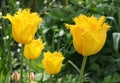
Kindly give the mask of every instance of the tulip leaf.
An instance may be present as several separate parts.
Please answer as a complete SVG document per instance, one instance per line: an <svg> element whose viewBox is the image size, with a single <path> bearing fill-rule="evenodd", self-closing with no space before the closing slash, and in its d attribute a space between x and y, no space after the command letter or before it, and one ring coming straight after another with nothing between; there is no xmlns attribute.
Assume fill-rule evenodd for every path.
<svg viewBox="0 0 120 83"><path fill-rule="evenodd" d="M111 81L111 76L110 75L106 77L105 77L103 81L103 83L110 83Z"/></svg>
<svg viewBox="0 0 120 83"><path fill-rule="evenodd" d="M119 46L120 34L120 33L114 32L113 35L113 44L115 52L118 53Z"/></svg>
<svg viewBox="0 0 120 83"><path fill-rule="evenodd" d="M0 83L10 83L10 74L8 73L5 77L2 71L0 74Z"/></svg>
<svg viewBox="0 0 120 83"><path fill-rule="evenodd" d="M120 81L120 74L115 73L113 77L113 83L119 83Z"/></svg>
<svg viewBox="0 0 120 83"><path fill-rule="evenodd" d="M70 60L68 61L80 74L80 71L78 67L71 61Z"/></svg>

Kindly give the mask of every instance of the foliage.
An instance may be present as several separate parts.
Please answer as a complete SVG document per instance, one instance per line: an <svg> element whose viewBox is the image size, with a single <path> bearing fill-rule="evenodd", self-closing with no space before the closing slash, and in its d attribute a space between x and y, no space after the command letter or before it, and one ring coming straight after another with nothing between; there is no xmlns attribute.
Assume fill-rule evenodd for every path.
<svg viewBox="0 0 120 83"><path fill-rule="evenodd" d="M88 57L88 61L86 66L85 79L85 83L119 83L120 81L120 64L120 52L119 54L120 49L119 47L117 53L114 49L114 47L112 35L114 32L120 32L120 0L29 0L1 0L1 5L0 12L2 12L2 15L6 15L6 13L10 13L13 14L20 8L24 9L25 8L31 8L31 11L39 12L44 21L41 26L38 27L38 30L36 34L35 38L41 37L46 44L44 51L62 51L65 58L63 65L63 67L60 73L54 76L54 81L57 83L77 83L79 72L76 67L80 68L82 60L82 56L77 53L74 49L72 43L72 38L69 32L66 28L64 24L66 23L70 24L74 24L72 18L79 15L80 14L85 14L89 16L94 15L98 17L102 15L106 16L106 20L112 27L109 31L108 33L107 40L104 47L98 54ZM10 79L12 72L16 71L20 72L20 65L21 45L16 43L13 39L12 36L11 31L11 27L10 23L6 20L0 18L0 83L2 83L2 80L6 80L6 81ZM44 75L43 67L41 63L42 57L43 59L43 53L40 58L31 62L32 69L39 77L39 73L40 75ZM28 79L27 74L28 76L28 60L24 59L24 77L26 77L24 80ZM41 79L37 79L38 83L40 83L44 81ZM118 41L117 45L119 46ZM8 83L10 82L5 82Z"/></svg>

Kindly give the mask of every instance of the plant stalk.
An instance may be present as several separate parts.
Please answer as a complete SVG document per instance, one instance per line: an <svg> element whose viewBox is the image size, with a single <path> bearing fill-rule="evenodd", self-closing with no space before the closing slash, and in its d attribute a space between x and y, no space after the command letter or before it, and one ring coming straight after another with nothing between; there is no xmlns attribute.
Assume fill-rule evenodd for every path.
<svg viewBox="0 0 120 83"><path fill-rule="evenodd" d="M30 83L30 76L31 64L31 60L29 60L29 83Z"/></svg>
<svg viewBox="0 0 120 83"><path fill-rule="evenodd" d="M49 82L50 83L52 83L52 75L50 75Z"/></svg>
<svg viewBox="0 0 120 83"><path fill-rule="evenodd" d="M80 73L79 83L83 83L83 78L85 67L87 61L87 57L89 56L84 56L81 68Z"/></svg>
<svg viewBox="0 0 120 83"><path fill-rule="evenodd" d="M68 0L65 0L65 1L66 4L64 5L68 6Z"/></svg>
<svg viewBox="0 0 120 83"><path fill-rule="evenodd" d="M20 74L21 72L20 79L20 83L23 83L23 50L24 46L22 46L21 51L22 51L21 56L21 63Z"/></svg>

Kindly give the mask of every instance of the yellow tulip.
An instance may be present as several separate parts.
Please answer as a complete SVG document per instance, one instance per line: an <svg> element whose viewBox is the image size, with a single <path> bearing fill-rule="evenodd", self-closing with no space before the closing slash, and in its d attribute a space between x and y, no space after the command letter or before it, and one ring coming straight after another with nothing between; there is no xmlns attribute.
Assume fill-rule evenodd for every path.
<svg viewBox="0 0 120 83"><path fill-rule="evenodd" d="M98 53L102 48L105 43L106 39L106 34L108 30L110 27L107 23L103 22L105 21L105 17L103 16L102 16L98 19L93 16L89 17L88 17L84 15L79 15L81 16L76 17L73 19L75 23L76 24L72 25L66 24L66 27L69 28L73 37L73 44L76 51L84 56L88 56Z"/></svg>
<svg viewBox="0 0 120 83"><path fill-rule="evenodd" d="M33 40L30 44L26 44L24 48L24 55L26 58L31 60L32 59L37 59L40 55L44 47L44 45L41 40L40 38L36 40Z"/></svg>
<svg viewBox="0 0 120 83"><path fill-rule="evenodd" d="M19 9L18 11L15 15L14 13L14 16L12 16L9 14L8 14L2 18L6 18L9 19L12 25L12 34L15 41L19 43L25 44L29 44L34 38L34 36L37 30L37 26L42 22L42 18L40 17L39 16L37 13L32 13L31 14L30 9L25 9L21 11Z"/></svg>
<svg viewBox="0 0 120 83"><path fill-rule="evenodd" d="M60 72L62 64L62 60L63 62L64 57L63 57L61 52L57 52L51 53L52 52L48 52L44 53L44 60L43 58L42 63L45 69L48 74L56 74Z"/></svg>

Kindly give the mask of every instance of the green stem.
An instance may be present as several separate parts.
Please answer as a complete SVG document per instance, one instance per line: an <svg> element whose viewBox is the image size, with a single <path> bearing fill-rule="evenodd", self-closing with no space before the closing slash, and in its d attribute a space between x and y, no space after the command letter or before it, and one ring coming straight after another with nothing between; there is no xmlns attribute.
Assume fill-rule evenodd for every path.
<svg viewBox="0 0 120 83"><path fill-rule="evenodd" d="M83 83L83 78L85 67L87 60L87 56L84 56L81 69L80 72L80 74L79 83Z"/></svg>
<svg viewBox="0 0 120 83"><path fill-rule="evenodd" d="M20 79L20 83L23 83L23 51L24 45L21 50L22 51L21 58L21 65L20 74L21 72Z"/></svg>
<svg viewBox="0 0 120 83"><path fill-rule="evenodd" d="M72 43L72 42L71 40L65 49L66 50L68 50L70 47ZM66 52L64 52L63 55L66 55Z"/></svg>
<svg viewBox="0 0 120 83"><path fill-rule="evenodd" d="M59 36L57 46L57 51L59 51L60 47L60 42L61 44L60 38Z"/></svg>
<svg viewBox="0 0 120 83"><path fill-rule="evenodd" d="M52 83L52 75L50 75L49 82L50 83Z"/></svg>
<svg viewBox="0 0 120 83"><path fill-rule="evenodd" d="M30 83L30 74L31 64L31 60L29 60L29 83Z"/></svg>
<svg viewBox="0 0 120 83"><path fill-rule="evenodd" d="M48 49L49 51L49 47L48 42L46 38L46 34L42 32L43 30L44 29L40 29L40 31L42 34L41 33L43 40L47 43L45 43L47 51ZM41 26L40 28L42 28Z"/></svg>
<svg viewBox="0 0 120 83"><path fill-rule="evenodd" d="M68 0L65 0L65 1L66 4L64 5L68 6Z"/></svg>
<svg viewBox="0 0 120 83"><path fill-rule="evenodd" d="M53 32L52 41L52 51L54 51L54 38L55 32Z"/></svg>

